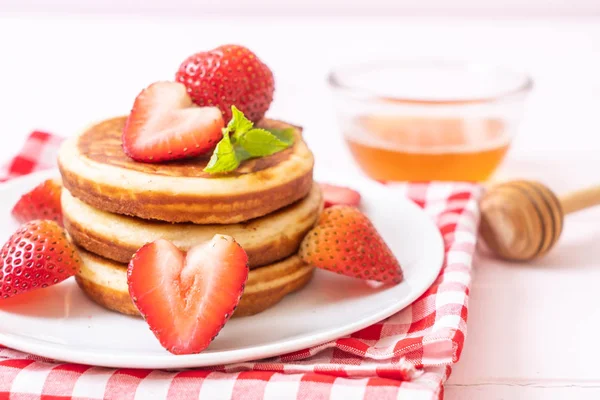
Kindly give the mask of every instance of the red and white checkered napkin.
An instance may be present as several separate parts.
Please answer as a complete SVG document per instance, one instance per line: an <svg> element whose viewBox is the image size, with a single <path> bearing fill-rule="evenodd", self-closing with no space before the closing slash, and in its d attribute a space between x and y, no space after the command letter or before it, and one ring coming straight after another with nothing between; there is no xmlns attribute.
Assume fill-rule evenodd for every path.
<svg viewBox="0 0 600 400"><path fill-rule="evenodd" d="M430 289L409 307L381 322L350 335L312 348L265 360L194 370L178 371L111 369L55 362L0 346L0 398L21 399L45 398L76 399L199 399L379 399L435 399L443 397L443 385L462 350L466 332L467 304L479 215L478 200L480 189L474 185L454 183L392 185L399 196L403 193L421 206L436 221L445 239L446 263L440 275ZM23 150L7 167L3 177L7 179L54 166L55 155L60 139L42 132L33 132Z"/></svg>

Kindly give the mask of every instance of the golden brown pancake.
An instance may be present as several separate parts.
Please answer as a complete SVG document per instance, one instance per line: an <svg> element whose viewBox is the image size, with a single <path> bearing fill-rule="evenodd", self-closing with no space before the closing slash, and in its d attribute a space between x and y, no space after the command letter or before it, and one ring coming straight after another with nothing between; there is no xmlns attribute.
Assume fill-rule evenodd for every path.
<svg viewBox="0 0 600 400"><path fill-rule="evenodd" d="M73 197L65 188L62 192L62 205L65 227L76 244L97 255L123 263L128 263L134 253L145 244L162 238L168 240L182 250L187 251L193 246L209 240L217 233L234 237L248 255L250 268L272 263L289 256L297 251L301 241L317 220L322 208L322 197L319 185L315 183L307 197L268 215L242 223L227 225L217 225L175 224L164 222L146 220L107 212L96 209Z"/></svg>
<svg viewBox="0 0 600 400"><path fill-rule="evenodd" d="M259 313L276 304L286 295L303 287L311 280L314 268L303 263L298 256L294 255L279 262L250 271L243 295L232 317L248 316ZM80 254L83 262L80 270L76 276L76 281L81 288L92 300L106 308L120 313L139 316L139 312L130 298L127 281L127 266L98 256L81 249Z"/></svg>
<svg viewBox="0 0 600 400"><path fill-rule="evenodd" d="M232 224L263 216L288 205L306 196L312 187L313 156L301 137L301 129L280 121L265 119L256 126L271 129L294 128L296 141L292 147L270 156L247 160L233 173L212 175L203 171L211 155L173 162L152 164L136 162L123 152L121 137L126 117L117 117L92 125L77 136L66 141L61 148L58 162L64 185L75 197L100 210L142 218L174 222L190 222L198 224Z"/></svg>

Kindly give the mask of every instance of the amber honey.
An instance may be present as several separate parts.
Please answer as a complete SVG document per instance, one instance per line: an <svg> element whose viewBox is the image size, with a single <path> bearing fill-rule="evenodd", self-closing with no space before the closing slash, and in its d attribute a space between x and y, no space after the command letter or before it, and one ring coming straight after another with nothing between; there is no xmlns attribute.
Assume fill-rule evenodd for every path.
<svg viewBox="0 0 600 400"><path fill-rule="evenodd" d="M419 181L442 180L465 181L482 181L488 179L505 156L510 144L510 138L502 121L495 119L478 119L414 117L370 116L358 118L345 133L346 140L355 159L364 172L373 179L390 181Z"/></svg>

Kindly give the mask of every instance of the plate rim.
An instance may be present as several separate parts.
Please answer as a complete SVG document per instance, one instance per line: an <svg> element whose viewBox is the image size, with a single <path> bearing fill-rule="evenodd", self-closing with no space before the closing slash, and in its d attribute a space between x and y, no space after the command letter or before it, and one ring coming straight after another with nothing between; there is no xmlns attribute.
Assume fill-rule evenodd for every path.
<svg viewBox="0 0 600 400"><path fill-rule="evenodd" d="M432 245L436 248L434 252L437 256L436 267L432 269L422 289L403 299L397 304L380 310L369 317L335 328L312 334L304 334L288 339L284 339L284 343L274 342L245 348L176 356L170 354L144 355L142 361L136 362L134 354L111 360L114 356L83 349L65 352L67 346L30 337L17 335L0 331L0 343L12 349L51 359L58 362L66 362L112 368L165 369L198 368L235 363L254 361L290 353L326 343L357 331L385 319L409 306L431 287L439 275L444 263L445 252L443 238L435 223L421 208L403 195L398 201L404 201L416 212L421 214L427 222L426 227L432 234ZM357 181L361 187L368 186L377 187L377 190L395 190L384 185L359 176L349 176L345 178L340 174L328 172L324 174L328 179L314 179L337 183L343 182L347 185ZM58 175L57 169L38 171L0 184L0 191L9 190L24 180L33 181Z"/></svg>

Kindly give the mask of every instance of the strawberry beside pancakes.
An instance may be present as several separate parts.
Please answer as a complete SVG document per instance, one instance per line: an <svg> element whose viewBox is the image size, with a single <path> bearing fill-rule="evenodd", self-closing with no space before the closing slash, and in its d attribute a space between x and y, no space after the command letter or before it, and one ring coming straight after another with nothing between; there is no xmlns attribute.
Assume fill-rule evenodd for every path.
<svg viewBox="0 0 600 400"><path fill-rule="evenodd" d="M56 222L48 220L33 220L22 225L9 239L0 251L0 300L15 296L29 291L42 289L57 284L74 275L79 269L81 262L79 255L75 248L67 239L64 231Z"/></svg>

